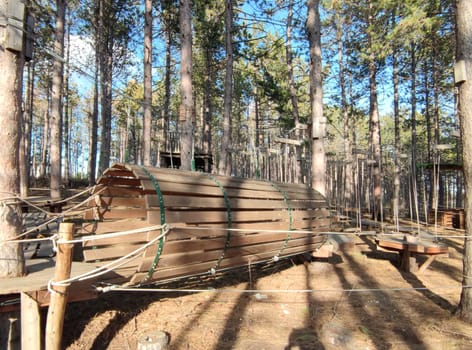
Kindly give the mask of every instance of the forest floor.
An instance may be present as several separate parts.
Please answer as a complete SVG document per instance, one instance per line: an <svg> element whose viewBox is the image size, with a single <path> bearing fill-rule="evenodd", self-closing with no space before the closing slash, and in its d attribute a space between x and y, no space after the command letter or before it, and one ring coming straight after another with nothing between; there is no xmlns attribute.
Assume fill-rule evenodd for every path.
<svg viewBox="0 0 472 350"><path fill-rule="evenodd" d="M376 251L373 238L356 236L349 249L340 250L328 259L299 264L289 260L232 271L222 278L201 280L198 288L209 290L190 294L146 292L116 292L104 293L96 300L70 304L66 311L63 346L67 349L136 349L139 336L158 330L166 332L170 338L169 350L214 350L233 349L250 350L323 349L472 349L472 325L465 323L453 315L459 301L461 291L463 239L449 238L445 240L449 247L449 257L437 258L423 274L401 272L397 266L397 253ZM259 294L243 291L259 289ZM225 293L221 288L232 289ZM311 294L305 290L314 290Z"/></svg>

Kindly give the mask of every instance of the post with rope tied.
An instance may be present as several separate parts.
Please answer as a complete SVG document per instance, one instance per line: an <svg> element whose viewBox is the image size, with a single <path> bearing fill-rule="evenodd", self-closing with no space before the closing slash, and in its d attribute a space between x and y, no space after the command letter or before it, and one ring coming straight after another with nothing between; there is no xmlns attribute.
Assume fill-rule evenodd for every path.
<svg viewBox="0 0 472 350"><path fill-rule="evenodd" d="M55 269L54 278L50 285L50 290L51 294L46 323L45 350L60 350L62 337L64 319L65 311L67 303L68 285L57 283L58 282L66 280L70 278L73 248L73 244L69 243L60 243L69 241L73 239L74 231L74 223L61 223L59 227L59 239L57 249L57 257Z"/></svg>

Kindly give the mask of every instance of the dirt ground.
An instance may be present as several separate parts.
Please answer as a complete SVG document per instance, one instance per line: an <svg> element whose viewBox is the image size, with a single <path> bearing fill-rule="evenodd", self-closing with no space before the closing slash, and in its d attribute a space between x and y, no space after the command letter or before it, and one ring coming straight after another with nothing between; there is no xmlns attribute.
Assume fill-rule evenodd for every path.
<svg viewBox="0 0 472 350"><path fill-rule="evenodd" d="M170 338L169 350L191 349L206 350L238 349L245 350L330 349L472 349L472 326L463 322L453 315L459 301L462 272L462 239L449 238L445 242L449 247L449 258L439 258L422 274L401 272L397 267L397 254L376 251L372 238L356 237L349 249L340 250L331 258L303 264L293 259L236 270L219 277L190 281L185 285L172 285L167 287L208 289L208 291L195 293L121 292L103 293L98 300L71 304L67 308L64 329L64 349L136 349L139 337L158 330L166 332ZM243 292L244 290L260 290L256 293Z"/></svg>

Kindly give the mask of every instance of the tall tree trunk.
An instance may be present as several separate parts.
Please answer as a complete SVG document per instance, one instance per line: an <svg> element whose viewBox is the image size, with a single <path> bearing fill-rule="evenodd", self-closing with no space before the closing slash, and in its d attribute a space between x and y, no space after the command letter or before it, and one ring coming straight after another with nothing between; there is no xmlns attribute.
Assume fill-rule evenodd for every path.
<svg viewBox="0 0 472 350"><path fill-rule="evenodd" d="M163 124L162 126L164 151L172 151L169 143L170 121L170 115L171 81L171 71L172 69L171 64L172 52L171 48L172 42L171 43L172 34L170 24L166 21L165 35L166 41L166 57L164 89L163 118L162 116Z"/></svg>
<svg viewBox="0 0 472 350"><path fill-rule="evenodd" d="M339 81L341 92L341 109L343 117L343 125L344 147L345 159L344 190L344 206L349 208L353 207L353 195L354 191L353 186L353 171L352 166L353 162L352 155L352 140L351 136L352 130L352 119L349 114L347 102L346 83L344 68L343 37L342 38L343 30L342 15L336 15L336 33L338 57L339 73Z"/></svg>
<svg viewBox="0 0 472 350"><path fill-rule="evenodd" d="M19 148L21 135L22 99L23 66L24 62L22 52L7 50L2 43L0 50L0 67L2 67L2 79L0 79L0 123L0 139L4 141L0 151L0 167L1 171L0 182L2 206L0 204L0 243L0 277L14 277L21 276L25 272L24 265L24 259L21 245L17 243L7 243L3 241L15 238L21 231L22 224L21 207L15 198L19 193L20 178L19 169ZM0 1L0 13L5 14L8 6L7 1ZM5 38L5 26L0 26L0 37Z"/></svg>
<svg viewBox="0 0 472 350"><path fill-rule="evenodd" d="M439 74L436 60L438 59L437 57L438 53L435 45L433 45L432 50L432 58L431 56L432 65L431 67L432 71L431 75L432 77L433 105L434 141L434 148L433 152L434 158L434 163L439 163L440 159L440 153L437 147L440 143L439 117L440 109L439 97L440 95L440 87ZM443 194L442 190L442 186L440 186L440 174L433 168L435 174L433 177L435 180L433 193L435 194L433 202L435 209L437 205L441 206L443 204L442 201ZM441 168L438 164L438 170Z"/></svg>
<svg viewBox="0 0 472 350"><path fill-rule="evenodd" d="M114 43L112 35L110 33L110 28L107 28L106 17L109 15L106 8L107 2L104 0L99 0L98 19L98 27L99 31L97 36L99 51L100 70L101 112L100 128L101 132L100 142L99 173L102 174L109 166L110 161L111 141L112 102L113 70L113 49Z"/></svg>
<svg viewBox="0 0 472 350"><path fill-rule="evenodd" d="M50 136L50 117L49 112L50 96L50 90L48 87L47 92L47 107L43 114L43 134L41 140L40 153L41 151L41 158L39 166L39 177L42 179L46 178L48 159L49 142Z"/></svg>
<svg viewBox="0 0 472 350"><path fill-rule="evenodd" d="M393 49L392 60L392 73L394 100L393 99L394 115L394 181L394 185L392 205L394 221L397 226L399 225L400 197L400 178L401 174L400 165L400 156L401 150L400 137L399 102L399 80L398 61L397 57L398 51L398 47L395 45Z"/></svg>
<svg viewBox="0 0 472 350"><path fill-rule="evenodd" d="M69 79L70 75L70 30L71 24L70 15L70 11L68 11L67 30L67 47L65 61L64 88L65 97L64 102L64 126L63 130L64 134L63 136L64 142L64 183L69 185L70 169L70 121L71 117L70 102Z"/></svg>
<svg viewBox="0 0 472 350"><path fill-rule="evenodd" d="M98 129L98 114L99 86L99 51L96 47L95 54L95 65L93 98L92 102L92 106L91 110L89 114L89 119L88 123L89 127L89 146L88 169L88 182L89 186L93 186L95 184L97 161L97 151Z"/></svg>
<svg viewBox="0 0 472 350"><path fill-rule="evenodd" d="M212 118L213 110L211 98L212 96L212 84L213 86L212 78L213 74L212 67L212 54L210 49L206 47L205 52L205 69L206 73L205 80L204 96L203 105L203 133L202 131L203 152L207 155L211 154L212 144ZM208 167L205 171L210 172L209 164Z"/></svg>
<svg viewBox="0 0 472 350"><path fill-rule="evenodd" d="M433 155L432 150L433 148L431 119L430 104L430 94L429 77L430 73L428 63L432 59L429 57L424 60L423 68L424 82L424 87L423 87L425 94L424 93L425 116L426 125L427 145L427 162L433 163ZM428 169L426 174L428 179L425 182L425 188L427 182L428 190L433 188L434 169ZM427 202L425 210L427 215L428 213L429 209L433 207L433 197L431 189L427 193ZM426 219L429 217L426 215Z"/></svg>
<svg viewBox="0 0 472 350"><path fill-rule="evenodd" d="M292 107L292 114L294 122L295 128L295 138L300 141L300 130L299 125L300 121L299 114L297 90L295 85L293 63L293 58L291 40L293 12L293 0L289 0L286 28L286 61L287 67L289 88L290 96ZM295 178L297 183L303 183L303 177L301 163L301 146L295 146L296 159L295 162Z"/></svg>
<svg viewBox="0 0 472 350"><path fill-rule="evenodd" d="M381 177L382 161L381 150L380 127L379 112L378 107L376 78L377 70L372 39L372 33L368 31L369 50L370 50L368 66L369 74L369 112L371 131L371 137L372 157L374 162L372 171L373 189L373 217L380 220L382 216L382 186ZM369 9L368 24L372 25L373 18L372 13L372 4L371 0L369 2Z"/></svg>
<svg viewBox="0 0 472 350"><path fill-rule="evenodd" d="M64 51L64 35L66 2L63 0L56 0L56 27L54 47L55 56L59 56L54 59L52 84L51 103L51 152L50 156L51 162L50 185L50 194L51 198L61 198L61 188L62 178L61 173L62 155L62 106L63 91Z"/></svg>
<svg viewBox="0 0 472 350"><path fill-rule="evenodd" d="M472 184L472 139L470 136L472 133L472 39L472 23L470 19L472 16L472 2L468 0L456 0L457 9L456 13L457 19L457 55L456 60L465 62L465 71L468 72L466 80L459 85L459 115L461 119L461 132L463 144L463 160L465 187L466 194L464 203L466 235L464 246L463 269L463 278L462 283L463 287L458 311L462 318L472 322L472 288L469 287L472 285Z"/></svg>
<svg viewBox="0 0 472 350"><path fill-rule="evenodd" d="M323 118L322 81L322 67L321 44L321 28L319 8L319 0L307 0L307 26L310 54L310 95L311 109L312 131L312 162L311 166L312 172L312 178L311 180L312 188L324 195L326 194L326 185L325 180L326 174L326 159L324 145L325 124Z"/></svg>
<svg viewBox="0 0 472 350"><path fill-rule="evenodd" d="M144 87L143 126L143 160L145 166L151 166L151 142L152 108L152 27L153 29L152 22L153 18L152 13L152 0L145 0L145 10L144 41Z"/></svg>
<svg viewBox="0 0 472 350"><path fill-rule="evenodd" d="M30 174L31 166L30 168L31 154L31 137L32 133L33 111L34 83L35 61L29 61L27 70L28 74L26 91L25 102L25 109L22 120L23 120L20 147L20 190L21 196L25 197L28 196L28 192L30 183Z"/></svg>
<svg viewBox="0 0 472 350"><path fill-rule="evenodd" d="M417 175L416 171L417 157L417 137L416 106L417 103L416 98L416 45L413 43L411 46L411 111L411 163L410 161L411 169L411 194L413 209L413 219L418 220L418 216L419 214L417 208L418 199L417 188Z"/></svg>
<svg viewBox="0 0 472 350"><path fill-rule="evenodd" d="M232 0L225 0L225 41L226 53L225 74L224 97L223 131L218 169L218 174L230 176L232 172L231 163L231 153L230 148L232 145L232 127L231 129L232 113L233 81L233 42L232 38L233 26L233 9Z"/></svg>
<svg viewBox="0 0 472 350"><path fill-rule="evenodd" d="M186 170L192 170L194 138L193 130L194 126L194 108L192 88L192 38L191 15L191 0L180 0L180 11L179 15L181 35L181 100L180 115L181 131L180 139L181 145L180 149L181 157L181 169Z"/></svg>
<svg viewBox="0 0 472 350"><path fill-rule="evenodd" d="M99 173L102 174L108 167L110 163L111 137L112 100L112 65L113 60L110 54L106 53L105 56L101 57L100 67L101 104L101 135L99 167Z"/></svg>

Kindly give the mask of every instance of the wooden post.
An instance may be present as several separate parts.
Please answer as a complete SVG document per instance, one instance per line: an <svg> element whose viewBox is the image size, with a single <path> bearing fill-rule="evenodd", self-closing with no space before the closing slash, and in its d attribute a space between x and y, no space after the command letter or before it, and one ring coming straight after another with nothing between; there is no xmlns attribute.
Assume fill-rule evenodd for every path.
<svg viewBox="0 0 472 350"><path fill-rule="evenodd" d="M62 337L63 326L65 310L67 303L67 292L68 286L56 285L52 286L53 292L51 293L50 304L48 310L46 328L46 334L45 338L46 350L60 350ZM57 258L55 268L54 281L59 282L67 279L70 277L72 258L73 244L58 244ZM62 223L59 228L59 238L65 240L72 240L74 231L74 223Z"/></svg>
<svg viewBox="0 0 472 350"><path fill-rule="evenodd" d="M41 323L40 308L38 302L27 293L23 292L21 295L21 349L42 349L41 332Z"/></svg>

